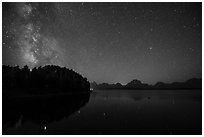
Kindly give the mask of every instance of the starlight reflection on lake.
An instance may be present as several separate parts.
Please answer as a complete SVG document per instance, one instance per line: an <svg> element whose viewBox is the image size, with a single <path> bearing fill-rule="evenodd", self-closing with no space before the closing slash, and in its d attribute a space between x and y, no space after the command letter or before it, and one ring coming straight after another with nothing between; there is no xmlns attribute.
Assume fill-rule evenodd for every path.
<svg viewBox="0 0 204 137"><path fill-rule="evenodd" d="M70 96L47 97L46 98L41 97L37 99L24 99L16 101L14 104L8 101L3 100L3 134L118 134L193 134L201 134L202 126L202 96L201 90L94 90L89 97L89 95L78 96L72 97ZM38 102L37 104L32 102Z"/></svg>

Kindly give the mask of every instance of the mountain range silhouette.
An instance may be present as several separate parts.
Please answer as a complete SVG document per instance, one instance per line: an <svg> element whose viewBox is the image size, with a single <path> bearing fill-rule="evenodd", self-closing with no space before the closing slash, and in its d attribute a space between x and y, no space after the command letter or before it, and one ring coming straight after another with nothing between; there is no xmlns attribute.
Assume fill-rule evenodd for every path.
<svg viewBox="0 0 204 137"><path fill-rule="evenodd" d="M91 84L91 88L96 89L202 89L202 79L200 78L193 78L183 82L176 82L170 83L158 82L154 85L150 85L146 83L142 83L142 82L136 79L133 80L125 85L120 84L122 83L110 84L106 83L98 84L96 82L92 82Z"/></svg>

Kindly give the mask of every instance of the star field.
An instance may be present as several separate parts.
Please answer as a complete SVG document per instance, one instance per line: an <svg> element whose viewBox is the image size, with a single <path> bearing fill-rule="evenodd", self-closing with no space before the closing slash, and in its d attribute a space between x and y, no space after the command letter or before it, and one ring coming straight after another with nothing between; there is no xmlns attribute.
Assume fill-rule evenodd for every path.
<svg viewBox="0 0 204 137"><path fill-rule="evenodd" d="M201 77L202 71L202 10L201 3L113 3L90 3L85 2L75 3L3 3L2 24L3 43L2 44L3 64L24 66L27 65L31 68L51 64L63 66L71 68L85 76L90 81L114 83L119 82L125 84L135 78L148 83L153 84L158 81L168 82L179 81L184 81L193 77Z"/></svg>

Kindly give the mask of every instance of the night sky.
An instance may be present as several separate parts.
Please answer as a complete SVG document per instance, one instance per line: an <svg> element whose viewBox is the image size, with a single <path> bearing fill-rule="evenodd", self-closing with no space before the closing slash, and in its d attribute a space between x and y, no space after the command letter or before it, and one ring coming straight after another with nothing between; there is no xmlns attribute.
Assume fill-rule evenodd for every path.
<svg viewBox="0 0 204 137"><path fill-rule="evenodd" d="M146 83L153 84L159 81L167 82L182 81L195 77L200 78L202 73L202 10L201 3L138 3L133 3L2 3L2 26L2 48L3 64L8 65L19 65L20 67L27 65L31 68L50 64L64 66L77 72L88 78L89 81L114 83L119 82L125 84L133 79L138 79Z"/></svg>

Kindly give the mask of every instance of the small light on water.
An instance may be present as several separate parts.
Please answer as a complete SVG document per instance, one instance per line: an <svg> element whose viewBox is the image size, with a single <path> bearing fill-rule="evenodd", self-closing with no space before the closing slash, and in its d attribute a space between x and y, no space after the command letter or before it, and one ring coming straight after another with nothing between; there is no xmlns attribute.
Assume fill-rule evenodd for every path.
<svg viewBox="0 0 204 137"><path fill-rule="evenodd" d="M107 113L103 113L104 117L106 114Z"/></svg>
<svg viewBox="0 0 204 137"><path fill-rule="evenodd" d="M174 106L175 102L174 98L173 97L172 103Z"/></svg>
<svg viewBox="0 0 204 137"><path fill-rule="evenodd" d="M78 112L80 115L80 110Z"/></svg>
<svg viewBox="0 0 204 137"><path fill-rule="evenodd" d="M44 126L44 130L46 130L46 126Z"/></svg>

